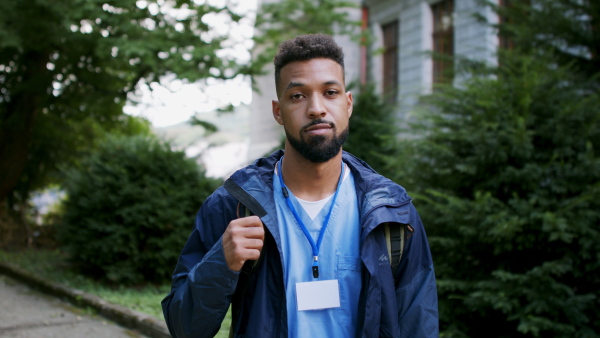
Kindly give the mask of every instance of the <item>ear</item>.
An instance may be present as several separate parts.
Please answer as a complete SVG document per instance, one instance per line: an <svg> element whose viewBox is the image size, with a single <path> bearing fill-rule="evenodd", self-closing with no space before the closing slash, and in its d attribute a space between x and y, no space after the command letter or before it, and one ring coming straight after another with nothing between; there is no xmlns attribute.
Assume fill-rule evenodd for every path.
<svg viewBox="0 0 600 338"><path fill-rule="evenodd" d="M347 98L348 112L348 116L349 118L352 114L353 110L353 97L351 92L349 91L347 92L346 93Z"/></svg>
<svg viewBox="0 0 600 338"><path fill-rule="evenodd" d="M281 114L280 104L278 100L272 100L272 111L274 118L278 124L283 125L283 120Z"/></svg>

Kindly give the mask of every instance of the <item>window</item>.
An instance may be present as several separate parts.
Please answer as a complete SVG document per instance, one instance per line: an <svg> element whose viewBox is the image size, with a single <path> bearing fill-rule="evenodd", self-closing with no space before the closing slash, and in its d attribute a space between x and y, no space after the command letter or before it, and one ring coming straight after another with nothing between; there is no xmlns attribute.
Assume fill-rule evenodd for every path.
<svg viewBox="0 0 600 338"><path fill-rule="evenodd" d="M453 61L451 58L454 54L454 30L453 17L454 5L453 0L444 0L431 6L433 19L433 50L434 54L433 65L433 83L451 83L453 78L453 69L454 71Z"/></svg>
<svg viewBox="0 0 600 338"><path fill-rule="evenodd" d="M396 102L398 89L398 73L399 55L398 51L399 35L399 25L397 20L382 26L384 54L383 55L383 91L386 97L392 102Z"/></svg>

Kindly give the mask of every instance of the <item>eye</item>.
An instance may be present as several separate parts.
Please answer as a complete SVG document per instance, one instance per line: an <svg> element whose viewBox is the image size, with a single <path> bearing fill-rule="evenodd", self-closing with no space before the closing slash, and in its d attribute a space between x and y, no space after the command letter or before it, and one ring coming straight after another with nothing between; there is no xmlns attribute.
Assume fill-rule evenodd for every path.
<svg viewBox="0 0 600 338"><path fill-rule="evenodd" d="M290 98L293 100L300 100L303 96L302 94L298 93L290 95Z"/></svg>
<svg viewBox="0 0 600 338"><path fill-rule="evenodd" d="M339 92L336 90L331 89L324 92L326 93L323 95L331 97L336 96Z"/></svg>

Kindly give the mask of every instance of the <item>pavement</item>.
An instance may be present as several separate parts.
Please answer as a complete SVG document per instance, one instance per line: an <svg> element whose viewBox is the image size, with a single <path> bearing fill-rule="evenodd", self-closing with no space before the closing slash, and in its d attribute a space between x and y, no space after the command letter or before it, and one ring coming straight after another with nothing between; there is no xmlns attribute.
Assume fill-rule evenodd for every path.
<svg viewBox="0 0 600 338"><path fill-rule="evenodd" d="M137 332L121 326L100 316L94 314L94 311L78 308L55 297L48 296L4 275L0 275L0 337L58 337L119 338L146 337Z"/></svg>
<svg viewBox="0 0 600 338"><path fill-rule="evenodd" d="M98 297L79 290L69 288L43 279L13 265L5 262L0 262L0 338L9 337L83 337L87 338L114 337L136 337L167 338L171 337L164 321L143 313L115 304L110 303Z"/></svg>

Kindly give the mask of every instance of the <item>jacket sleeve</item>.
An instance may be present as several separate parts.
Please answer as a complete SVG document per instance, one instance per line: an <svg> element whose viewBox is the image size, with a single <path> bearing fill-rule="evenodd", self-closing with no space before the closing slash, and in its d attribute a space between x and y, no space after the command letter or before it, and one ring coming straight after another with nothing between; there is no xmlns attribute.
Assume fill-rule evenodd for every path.
<svg viewBox="0 0 600 338"><path fill-rule="evenodd" d="M207 199L200 209L196 217L193 230L180 256L173 275L171 291L162 302L163 313L171 335L176 338L187 337L212 337L217 333L226 314L236 287L239 273L231 270L226 263L222 246L222 235L231 219L235 218L235 208L230 206L236 204L235 200L224 191L221 187Z"/></svg>
<svg viewBox="0 0 600 338"><path fill-rule="evenodd" d="M432 259L425 231L420 219L414 207L411 209L411 225L415 231L406 244L404 254L396 273L400 278L396 288L396 294L401 337L439 337L438 303L435 277Z"/></svg>

